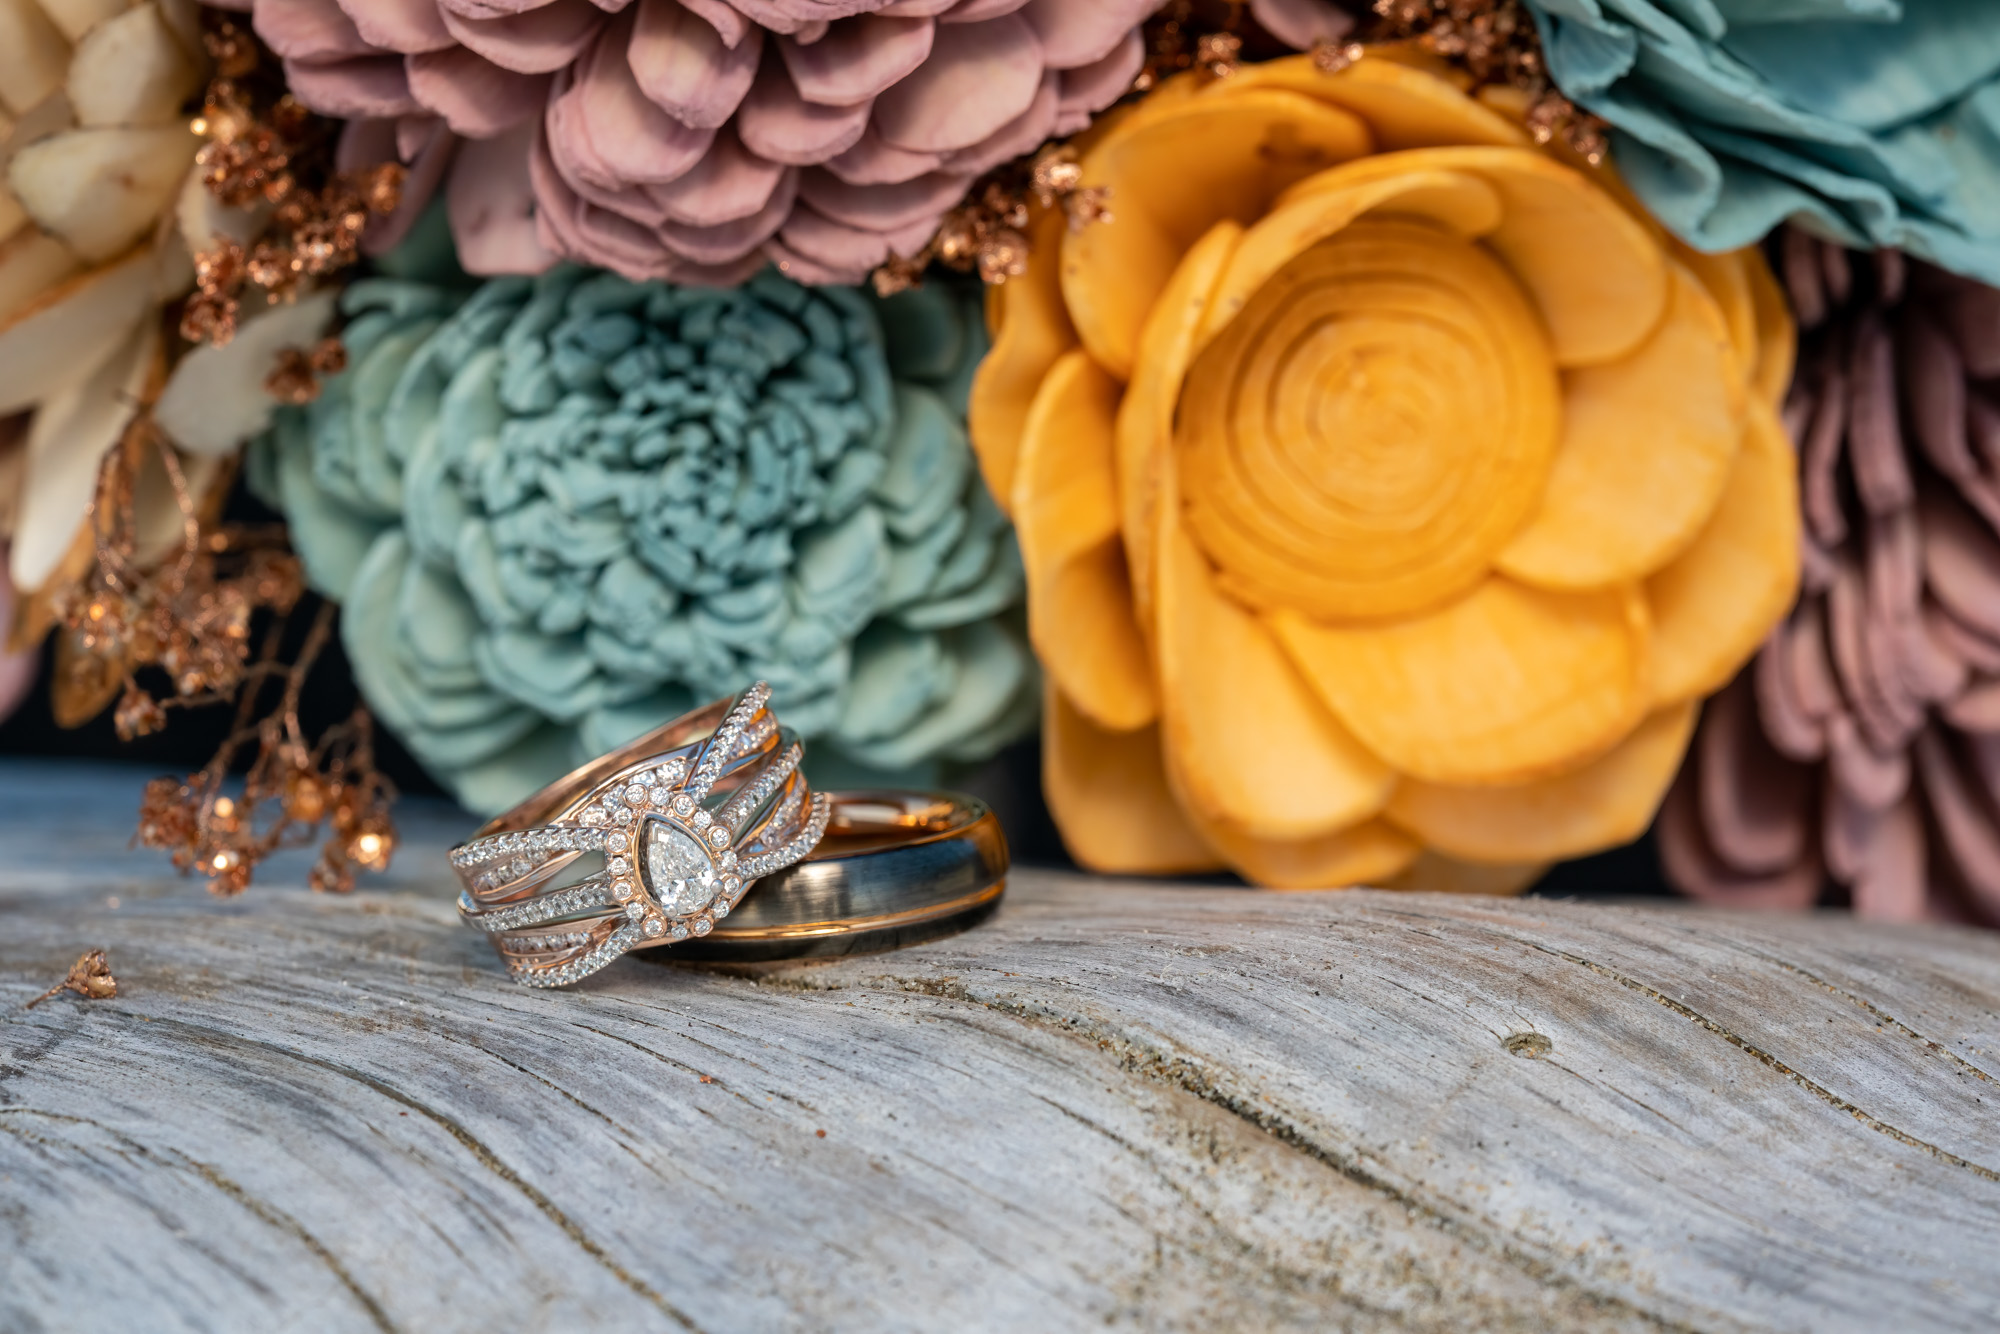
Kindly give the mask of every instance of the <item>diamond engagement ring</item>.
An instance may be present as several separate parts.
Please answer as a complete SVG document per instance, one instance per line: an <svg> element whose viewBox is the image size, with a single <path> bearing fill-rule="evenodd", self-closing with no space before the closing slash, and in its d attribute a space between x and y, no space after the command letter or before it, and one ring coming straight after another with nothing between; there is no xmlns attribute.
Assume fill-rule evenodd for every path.
<svg viewBox="0 0 2000 1334"><path fill-rule="evenodd" d="M633 948L704 936L734 909L757 880L799 862L819 843L830 817L828 799L811 791L800 768L804 744L768 710L769 687L761 682L739 695L695 710L578 770L490 822L449 857L463 887L458 906L463 920L489 934L514 978L527 985L552 988L578 982ZM566 875L581 859L600 855L602 866L578 878Z"/></svg>

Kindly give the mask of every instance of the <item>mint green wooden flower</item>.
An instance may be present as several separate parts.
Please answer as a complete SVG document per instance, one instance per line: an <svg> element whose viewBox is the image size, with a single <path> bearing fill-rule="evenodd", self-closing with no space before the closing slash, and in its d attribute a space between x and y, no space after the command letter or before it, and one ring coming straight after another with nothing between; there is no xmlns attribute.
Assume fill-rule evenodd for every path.
<svg viewBox="0 0 2000 1334"><path fill-rule="evenodd" d="M1897 247L1984 282L2000 284L2000 7L1991 0L1529 0L1542 27L1550 73L1564 94L1611 122L1615 163L1636 192L1666 225L1699 250L1725 250L1755 242L1788 217L1850 247Z"/></svg>
<svg viewBox="0 0 2000 1334"><path fill-rule="evenodd" d="M680 288L567 267L538 277L466 285L381 277L354 284L345 297L350 365L311 406L285 411L252 460L261 489L284 511L312 586L343 603L343 640L364 696L389 728L471 809L489 813L696 703L768 679L783 718L815 744L815 757L908 774L940 760L980 760L1033 724L1038 685L1017 617L1024 584L1012 533L983 488L962 424L971 372L986 344L976 293L941 283L881 301L856 289L802 287L768 271L739 289Z"/></svg>

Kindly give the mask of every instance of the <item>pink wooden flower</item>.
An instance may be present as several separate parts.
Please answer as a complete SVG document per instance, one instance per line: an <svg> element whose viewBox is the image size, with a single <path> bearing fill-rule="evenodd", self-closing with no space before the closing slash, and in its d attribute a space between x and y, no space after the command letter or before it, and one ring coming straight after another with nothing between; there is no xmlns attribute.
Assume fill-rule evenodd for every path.
<svg viewBox="0 0 2000 1334"><path fill-rule="evenodd" d="M1884 251L1867 256L1817 241L1794 229L1782 236L1780 266L1801 331L1801 362L1785 417L1798 446L1805 543L1801 600L1743 676L1709 705L1685 768L1661 815L1659 839L1668 874L1689 894L1744 906L1807 907L1828 877L1848 889L1861 915L1890 919L1945 918L2000 924L2000 291Z"/></svg>
<svg viewBox="0 0 2000 1334"><path fill-rule="evenodd" d="M1071 134L1128 89L1144 58L1139 26L1158 0L397 0L253 0L255 30L283 58L293 92L312 109L351 121L342 152L351 164L397 157L411 165L410 214L441 185L465 267L477 273L534 272L565 256L635 277L723 283L739 280L769 260L803 282L857 282L890 257L917 251L976 176L1057 136ZM1310 37L1346 18L1323 0L1257 0L1276 25ZM377 249L394 243L402 228L390 227L372 239Z"/></svg>

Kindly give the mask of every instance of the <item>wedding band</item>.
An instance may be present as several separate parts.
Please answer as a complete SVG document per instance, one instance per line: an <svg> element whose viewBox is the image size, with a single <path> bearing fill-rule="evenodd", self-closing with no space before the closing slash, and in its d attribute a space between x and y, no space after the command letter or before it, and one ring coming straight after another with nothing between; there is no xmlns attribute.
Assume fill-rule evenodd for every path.
<svg viewBox="0 0 2000 1334"><path fill-rule="evenodd" d="M905 947L965 930L992 914L1005 891L1010 855L999 822L985 804L972 797L941 791L847 791L831 793L832 815L823 840L807 859L768 880L758 896L703 938L665 956L641 955L660 962L701 961L747 962L866 953Z"/></svg>
<svg viewBox="0 0 2000 1334"><path fill-rule="evenodd" d="M449 857L463 887L458 906L464 922L488 933L515 980L538 988L568 985L589 976L633 948L703 937L734 911L755 882L800 861L821 840L832 811L825 795L812 793L800 768L804 744L768 710L769 687L762 684L689 713L555 782L486 825ZM564 871L589 854L602 854L603 868L575 881L557 882Z"/></svg>

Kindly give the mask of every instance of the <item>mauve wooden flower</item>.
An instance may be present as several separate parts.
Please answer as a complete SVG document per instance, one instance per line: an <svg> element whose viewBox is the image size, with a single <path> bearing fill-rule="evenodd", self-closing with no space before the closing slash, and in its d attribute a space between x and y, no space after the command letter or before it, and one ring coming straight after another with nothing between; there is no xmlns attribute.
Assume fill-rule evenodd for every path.
<svg viewBox="0 0 2000 1334"><path fill-rule="evenodd" d="M292 91L312 109L349 119L343 166L395 158L410 164L408 219L442 183L463 262L474 273L535 272L564 256L613 269L633 279L734 283L771 260L801 282L858 282L892 256L916 254L978 174L1074 131L1129 88L1145 58L1139 25L1160 0L416 0L253 0L256 30L283 57ZM1304 34L1326 0L1257 0ZM378 249L399 239L394 227L370 239Z"/></svg>
<svg viewBox="0 0 2000 1334"><path fill-rule="evenodd" d="M1877 918L1957 918L2000 925L2000 292L1885 251L1866 257L1787 229L1781 238L1782 274L1801 328L1801 362L1785 417L1799 451L1805 542L1801 600L1742 677L1712 703L1658 828L1669 877L1693 896L1740 904L1803 907L1815 901L1827 876L1850 890L1856 912Z"/></svg>

